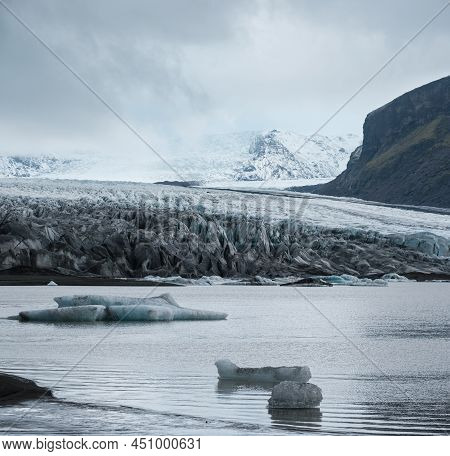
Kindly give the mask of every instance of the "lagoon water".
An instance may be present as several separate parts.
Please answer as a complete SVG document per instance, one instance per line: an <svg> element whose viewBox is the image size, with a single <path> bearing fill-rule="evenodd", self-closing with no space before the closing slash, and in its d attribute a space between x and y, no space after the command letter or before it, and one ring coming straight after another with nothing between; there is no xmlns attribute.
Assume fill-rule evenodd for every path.
<svg viewBox="0 0 450 456"><path fill-rule="evenodd" d="M169 291L182 306L229 312L229 320L161 323L131 323L59 324L29 323L0 319L0 370L34 379L41 385L52 386L58 400L32 401L0 407L0 432L8 434L151 434L166 435L289 434L312 433L337 434L445 434L449 431L448 406L450 367L450 283L393 283L386 287L291 288L287 287L227 286L170 288L96 287L0 287L0 317L15 316L20 310L53 307L52 297L67 294L111 294L141 297ZM285 365L310 365L313 377L311 381L322 388L324 397L320 410L269 413L266 407L271 387L218 381L214 361L220 358L228 358L242 366Z"/></svg>

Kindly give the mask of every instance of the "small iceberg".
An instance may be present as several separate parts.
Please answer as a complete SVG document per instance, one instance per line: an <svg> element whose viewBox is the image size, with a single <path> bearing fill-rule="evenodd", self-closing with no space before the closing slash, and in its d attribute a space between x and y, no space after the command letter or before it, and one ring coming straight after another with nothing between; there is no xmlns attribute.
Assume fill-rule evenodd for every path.
<svg viewBox="0 0 450 456"><path fill-rule="evenodd" d="M157 275L150 275L143 278L146 280L158 282L171 285L190 286L190 285L197 286L206 286L227 285L240 284L242 281L242 279L230 278L225 278L218 276L203 276L199 278L186 278L179 276L162 277Z"/></svg>
<svg viewBox="0 0 450 456"><path fill-rule="evenodd" d="M305 383L311 378L311 373L308 366L276 367L246 368L239 367L229 360L223 359L215 362L221 380L230 380L248 382L270 382L275 383L287 380Z"/></svg>
<svg viewBox="0 0 450 456"><path fill-rule="evenodd" d="M330 284L340 286L338 285L347 286L387 286L388 282L383 279L358 278L358 277L347 274L343 274L341 275L320 276L315 277L322 280Z"/></svg>
<svg viewBox="0 0 450 456"><path fill-rule="evenodd" d="M307 409L319 407L323 398L321 389L316 385L309 383L304 383L292 381L284 381L274 386L268 405L269 409Z"/></svg>
<svg viewBox="0 0 450 456"><path fill-rule="evenodd" d="M388 282L407 282L411 281L406 277L395 273L387 273L389 274L385 274L380 278Z"/></svg>
<svg viewBox="0 0 450 456"><path fill-rule="evenodd" d="M108 321L143 321L148 322L182 320L223 320L227 318L227 313L185 308L181 307L168 293L155 297L138 298L128 297L93 295L78 295L57 297L53 299L58 303L58 308L41 310L23 311L19 313L18 320L26 322L85 322ZM13 319L18 317L9 317Z"/></svg>
<svg viewBox="0 0 450 456"><path fill-rule="evenodd" d="M58 286L58 284L56 282L52 281L51 281L46 285L49 286Z"/></svg>

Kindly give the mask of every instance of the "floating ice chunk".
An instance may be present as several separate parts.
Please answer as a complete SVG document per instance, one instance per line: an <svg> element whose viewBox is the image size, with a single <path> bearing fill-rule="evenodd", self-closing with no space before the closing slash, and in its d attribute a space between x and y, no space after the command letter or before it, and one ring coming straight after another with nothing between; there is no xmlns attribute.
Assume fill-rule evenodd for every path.
<svg viewBox="0 0 450 456"><path fill-rule="evenodd" d="M120 321L170 321L174 319L174 312L171 308L162 306L150 306L146 305L130 306L125 306L112 306L108 307L108 315L111 320Z"/></svg>
<svg viewBox="0 0 450 456"><path fill-rule="evenodd" d="M315 278L317 278L332 284L334 285L357 286L387 286L387 281L382 279L378 279L360 278L347 274L343 274L341 275L319 276Z"/></svg>
<svg viewBox="0 0 450 456"><path fill-rule="evenodd" d="M171 305L169 306L179 307L174 298L167 293L154 297L129 297L115 296L93 295L76 295L56 297L53 299L58 303L58 307L70 307L92 305L101 305L106 307L115 306L135 306L139 305L160 306Z"/></svg>
<svg viewBox="0 0 450 456"><path fill-rule="evenodd" d="M284 381L274 386L268 405L270 409L294 409L315 408L319 406L323 398L321 389L316 385L309 383L303 383L292 381Z"/></svg>
<svg viewBox="0 0 450 456"><path fill-rule="evenodd" d="M179 276L162 277L155 275L150 275L145 277L145 280L160 282L175 285L187 286L191 285L196 286L206 286L227 285L240 284L242 281L242 279L225 278L218 276L203 276L199 278L186 278Z"/></svg>
<svg viewBox="0 0 450 456"><path fill-rule="evenodd" d="M66 308L48 309L41 310L23 311L19 313L19 321L45 322L91 322L104 320L107 318L105 306L93 305L89 305L87 306L83 306Z"/></svg>
<svg viewBox="0 0 450 456"><path fill-rule="evenodd" d="M296 382L306 383L311 377L311 373L308 366L278 367L246 368L242 368L233 363L229 360L223 359L215 362L219 375L220 379L261 382L280 382L285 380L298 381Z"/></svg>
<svg viewBox="0 0 450 456"><path fill-rule="evenodd" d="M278 285L278 284L275 280L265 277L257 275L254 278L254 282L258 284L265 285Z"/></svg>
<svg viewBox="0 0 450 456"><path fill-rule="evenodd" d="M101 305L109 309L112 307L125 307L134 306L139 307L164 308L173 313L173 320L221 320L226 319L227 314L222 312L208 311L184 308L179 306L172 296L167 293L156 297L137 298L131 297L91 295L83 295L65 296L54 298L60 308L91 305ZM143 315L142 321L158 321L158 318L151 318L146 310L143 309L130 312L130 319L135 322L139 315ZM115 313L122 316L126 315L126 310L122 312L115 308ZM155 310L151 315L156 316ZM121 320L121 318L115 318ZM126 320L131 321L127 318Z"/></svg>
<svg viewBox="0 0 450 456"><path fill-rule="evenodd" d="M58 309L51 309L35 311L21 312L18 317L23 321L93 321L99 320L106 321L116 320L121 321L160 321L183 320L222 320L227 318L227 313L219 312L184 308L180 307L168 293L157 297L143 298L91 295L83 295L65 296L54 298L58 305ZM96 315L93 309L99 309Z"/></svg>
<svg viewBox="0 0 450 456"><path fill-rule="evenodd" d="M389 274L384 274L381 279L386 281L389 282L407 282L410 280L406 277L395 273L387 273Z"/></svg>
<svg viewBox="0 0 450 456"><path fill-rule="evenodd" d="M58 286L58 284L53 281L51 281L46 285L49 286Z"/></svg>

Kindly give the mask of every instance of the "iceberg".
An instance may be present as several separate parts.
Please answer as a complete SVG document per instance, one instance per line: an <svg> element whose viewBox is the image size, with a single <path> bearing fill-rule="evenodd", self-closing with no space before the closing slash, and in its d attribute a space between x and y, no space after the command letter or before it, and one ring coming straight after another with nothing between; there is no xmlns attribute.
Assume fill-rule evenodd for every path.
<svg viewBox="0 0 450 456"><path fill-rule="evenodd" d="M385 274L380 278L388 282L407 282L411 281L406 277L395 273L387 273L389 274Z"/></svg>
<svg viewBox="0 0 450 456"><path fill-rule="evenodd" d="M42 310L21 311L19 314L19 321L48 322L92 322L104 320L107 318L105 306L93 305L89 305L87 306L83 306L67 308L46 309Z"/></svg>
<svg viewBox="0 0 450 456"><path fill-rule="evenodd" d="M71 322L104 321L161 321L184 320L225 320L228 315L222 312L192 309L180 307L170 294L164 294L159 296L140 298L115 296L85 295L63 296L54 298L59 307L55 309L49 309L19 312L18 320L23 321Z"/></svg>
<svg viewBox="0 0 450 456"><path fill-rule="evenodd" d="M172 309L161 306L160 307L156 306L140 305L134 307L130 306L125 306L111 306L107 308L109 319L116 321L172 321L174 318L174 313Z"/></svg>
<svg viewBox="0 0 450 456"><path fill-rule="evenodd" d="M215 362L216 367L217 367L220 379L229 380L235 380L247 382L270 382L274 383L288 380L305 383L311 378L311 373L308 366L276 367L248 368L242 368L231 362L231 360L223 359Z"/></svg>
<svg viewBox="0 0 450 456"><path fill-rule="evenodd" d="M170 305L171 306L179 307L178 303L173 298L170 294L166 293L159 296L153 297L131 297L115 296L93 295L75 295L55 297L54 299L60 308L65 307L70 307L92 305L100 305L105 307L118 306L135 306L139 305L162 306Z"/></svg>
<svg viewBox="0 0 450 456"><path fill-rule="evenodd" d="M316 279L320 279L328 283L333 285L356 286L387 286L388 284L384 278L380 279L360 278L352 275L346 274L341 275L317 276Z"/></svg>
<svg viewBox="0 0 450 456"><path fill-rule="evenodd" d="M323 398L321 389L316 385L308 383L303 383L292 381L284 381L274 386L268 405L269 409L306 409L319 407Z"/></svg>

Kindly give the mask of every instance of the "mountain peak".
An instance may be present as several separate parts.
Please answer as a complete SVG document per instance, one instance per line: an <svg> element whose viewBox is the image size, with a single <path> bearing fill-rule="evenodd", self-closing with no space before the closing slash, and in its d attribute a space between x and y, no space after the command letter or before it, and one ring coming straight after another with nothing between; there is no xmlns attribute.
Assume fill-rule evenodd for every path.
<svg viewBox="0 0 450 456"><path fill-rule="evenodd" d="M390 203L450 207L450 190L449 181L450 159L450 75L415 89L397 98L367 115L364 125L364 137L362 147L350 161L346 170L334 180L316 189L318 193L340 196L350 196L375 201Z"/></svg>

